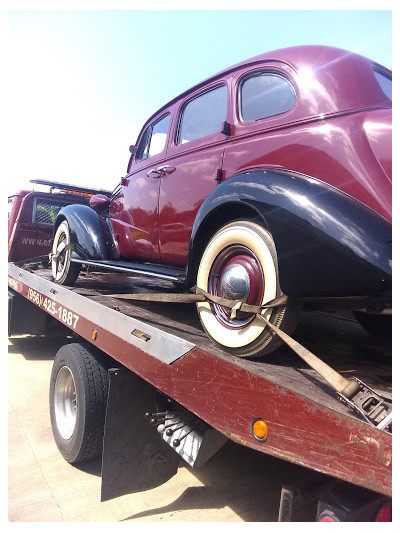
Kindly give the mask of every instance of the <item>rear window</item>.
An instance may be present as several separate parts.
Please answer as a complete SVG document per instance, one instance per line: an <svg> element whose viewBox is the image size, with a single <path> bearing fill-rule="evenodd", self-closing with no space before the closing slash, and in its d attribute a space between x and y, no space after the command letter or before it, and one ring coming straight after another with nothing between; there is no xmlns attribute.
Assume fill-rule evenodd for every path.
<svg viewBox="0 0 400 533"><path fill-rule="evenodd" d="M56 200L50 199L40 198L36 199L33 214L33 222L40 224L46 224L53 225L56 219L57 215L61 208L66 206L68 202L57 202Z"/></svg>
<svg viewBox="0 0 400 533"><path fill-rule="evenodd" d="M374 75L380 86L385 95L391 100L392 100L392 79L378 71L374 71Z"/></svg>
<svg viewBox="0 0 400 533"><path fill-rule="evenodd" d="M246 78L242 83L240 93L240 107L241 117L244 122L250 122L278 115L286 112L293 108L296 102L296 97L294 89L290 82L281 75L269 72L260 72Z"/></svg>

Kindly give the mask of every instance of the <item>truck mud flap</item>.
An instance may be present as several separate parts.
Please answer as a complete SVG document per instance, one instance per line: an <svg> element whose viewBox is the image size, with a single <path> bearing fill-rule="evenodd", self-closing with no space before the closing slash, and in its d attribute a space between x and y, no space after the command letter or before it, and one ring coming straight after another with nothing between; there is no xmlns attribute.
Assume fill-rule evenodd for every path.
<svg viewBox="0 0 400 533"><path fill-rule="evenodd" d="M37 335L45 333L48 316L34 304L22 296L9 289L8 290L8 337L26 334Z"/></svg>
<svg viewBox="0 0 400 533"><path fill-rule="evenodd" d="M145 423L144 415L147 411L156 409L156 389L132 372L125 368L109 369L109 392L106 415L103 447L102 470L101 501L106 501L126 494L148 490L163 484L176 474L180 458L178 454L168 445L152 427Z"/></svg>

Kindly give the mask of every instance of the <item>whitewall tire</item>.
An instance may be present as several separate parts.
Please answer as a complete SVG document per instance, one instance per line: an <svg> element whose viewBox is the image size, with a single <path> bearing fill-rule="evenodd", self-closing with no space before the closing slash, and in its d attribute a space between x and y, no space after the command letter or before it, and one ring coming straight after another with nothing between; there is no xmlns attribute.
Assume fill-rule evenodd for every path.
<svg viewBox="0 0 400 533"><path fill-rule="evenodd" d="M71 262L71 247L70 230L67 222L65 219L58 227L54 237L52 251L52 258L51 262L53 279L57 283L63 285L73 285L77 278L81 269L81 265L78 263Z"/></svg>
<svg viewBox="0 0 400 533"><path fill-rule="evenodd" d="M281 295L279 286L276 253L273 240L269 232L263 227L253 222L245 220L230 223L221 228L211 239L204 252L198 269L197 286L211 294L235 300L243 300L252 305L261 305ZM238 312L234 319L230 319L230 310L218 305L201 302L197 304L198 313L204 329L214 342L226 350L240 357L259 357L277 349L283 343L266 325L261 319L254 315ZM300 311L297 306L285 305L273 310L264 310L263 314L269 321L289 334L293 331L297 323Z"/></svg>

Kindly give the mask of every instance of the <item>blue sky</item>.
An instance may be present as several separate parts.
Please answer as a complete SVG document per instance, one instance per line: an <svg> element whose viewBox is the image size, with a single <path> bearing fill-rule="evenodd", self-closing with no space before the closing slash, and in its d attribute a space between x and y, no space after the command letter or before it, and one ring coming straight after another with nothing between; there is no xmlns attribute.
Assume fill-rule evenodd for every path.
<svg viewBox="0 0 400 533"><path fill-rule="evenodd" d="M9 11L8 16L8 147L8 168L7 193L12 194L18 188L24 187L29 179L40 178L112 189L124 174L129 156L128 147L135 142L138 131L145 120L162 105L187 88L226 67L264 52L288 46L304 44L320 44L336 46L360 53L392 69L392 15L390 7L386 10L282 10L173 10L169 11L101 10L78 11L70 10L49 11L45 9Z"/></svg>

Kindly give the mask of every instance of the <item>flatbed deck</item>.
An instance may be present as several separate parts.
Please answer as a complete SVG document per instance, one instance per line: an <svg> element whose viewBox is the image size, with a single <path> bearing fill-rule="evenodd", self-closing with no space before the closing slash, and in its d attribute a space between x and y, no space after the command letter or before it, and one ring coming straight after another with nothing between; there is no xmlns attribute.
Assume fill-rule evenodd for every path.
<svg viewBox="0 0 400 533"><path fill-rule="evenodd" d="M177 292L170 282L122 274L81 273L74 288L61 287L52 283L49 269L31 271L9 264L9 286L61 321L71 312L70 329L95 345L232 440L252 448L386 495L391 495L391 435L363 421L340 402L332 388L288 348L284 347L260 360L248 360L232 357L214 345L202 330L194 304L184 304L135 302L112 298L110 294L153 292ZM373 339L350 317L317 312L305 312L293 337L345 377L356 376L377 391L391 393L391 340ZM268 425L268 439L259 443L251 433L251 422L256 418L264 419Z"/></svg>

